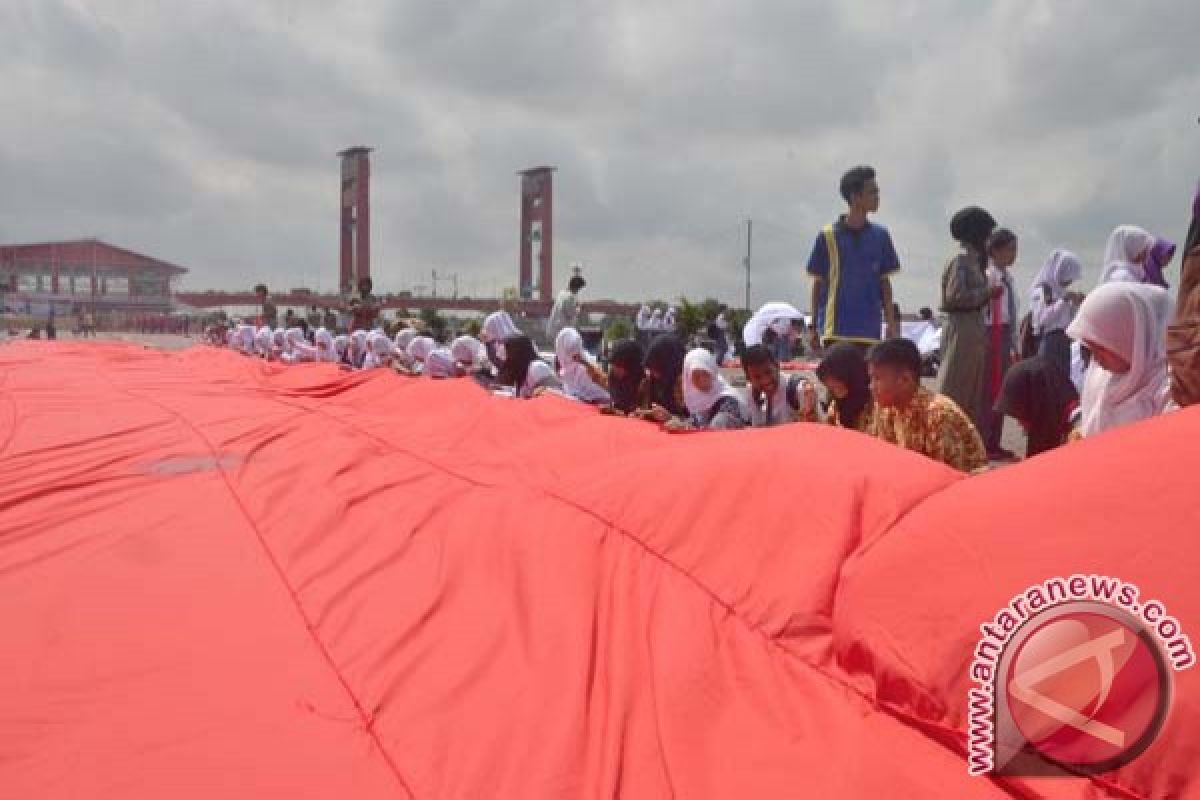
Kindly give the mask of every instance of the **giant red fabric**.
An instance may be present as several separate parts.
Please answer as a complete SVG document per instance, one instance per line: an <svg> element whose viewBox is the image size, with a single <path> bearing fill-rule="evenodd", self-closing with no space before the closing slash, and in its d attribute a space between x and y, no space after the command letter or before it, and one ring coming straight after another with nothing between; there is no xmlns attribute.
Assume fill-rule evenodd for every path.
<svg viewBox="0 0 1200 800"><path fill-rule="evenodd" d="M1196 692L1185 673L1170 735L1112 781L1005 782L967 777L960 733L971 630L1003 603L1010 586L1049 569L1104 569L1154 585L1187 625L1200 600L1183 579L1196 565L1183 539L1200 528L1183 475L1195 474L1196 450L1178 443L1200 432L1200 416L1184 414L973 480L857 434L814 425L681 437L552 397L526 402L492 397L467 381L441 382L307 365L287 369L204 347L172 355L124 345L21 343L0 348L0 794L17 798L681 798L1094 796L1103 790L1150 796L1166 785L1189 791ZM1156 504L1139 503L1119 466L1156 483Z"/></svg>

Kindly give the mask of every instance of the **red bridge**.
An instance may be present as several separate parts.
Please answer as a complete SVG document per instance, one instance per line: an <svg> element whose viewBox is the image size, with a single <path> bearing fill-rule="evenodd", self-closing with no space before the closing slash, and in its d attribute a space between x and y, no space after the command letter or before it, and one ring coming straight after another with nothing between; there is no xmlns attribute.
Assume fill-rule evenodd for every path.
<svg viewBox="0 0 1200 800"><path fill-rule="evenodd" d="M466 311L486 313L502 309L535 317L549 315L553 303L540 300L509 300L498 298L449 298L385 296L378 298L382 309L406 309L416 311L431 309L446 311ZM250 292L230 292L208 291L204 292L177 292L174 296L178 302L196 308L211 308L227 306L259 306L258 296ZM342 296L299 293L271 294L272 301L279 307L310 307L344 309L347 302ZM641 305L607 300L580 303L582 312L619 316L634 316Z"/></svg>

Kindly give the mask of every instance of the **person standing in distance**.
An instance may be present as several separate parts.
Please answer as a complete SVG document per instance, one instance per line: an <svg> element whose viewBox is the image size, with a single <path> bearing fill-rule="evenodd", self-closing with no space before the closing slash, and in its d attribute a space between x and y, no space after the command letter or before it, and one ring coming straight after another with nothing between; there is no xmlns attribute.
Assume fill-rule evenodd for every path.
<svg viewBox="0 0 1200 800"><path fill-rule="evenodd" d="M900 263L888 230L884 226L870 222L867 215L879 211L880 193L874 168L858 165L841 177L840 192L848 206L847 212L834 223L826 226L816 238L806 271L813 278L811 299L817 339L826 346L839 341L848 341L866 347L877 343L885 321L887 338L900 336L899 321L895 315L890 277L900 269Z"/></svg>

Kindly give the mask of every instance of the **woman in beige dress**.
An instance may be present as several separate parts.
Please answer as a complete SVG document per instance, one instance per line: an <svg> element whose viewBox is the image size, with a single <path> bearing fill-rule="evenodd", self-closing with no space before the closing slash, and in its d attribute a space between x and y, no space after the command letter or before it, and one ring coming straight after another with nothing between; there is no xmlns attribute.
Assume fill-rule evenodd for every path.
<svg viewBox="0 0 1200 800"><path fill-rule="evenodd" d="M986 240L996 226L994 218L984 209L972 205L956 213L951 222L951 233L962 249L948 262L942 277L942 309L948 317L942 333L942 355L939 376L939 393L949 397L971 418L977 429L982 430L981 422L986 410L984 400L984 386L987 339L983 311L993 296L1002 290L990 287L985 271L987 265Z"/></svg>

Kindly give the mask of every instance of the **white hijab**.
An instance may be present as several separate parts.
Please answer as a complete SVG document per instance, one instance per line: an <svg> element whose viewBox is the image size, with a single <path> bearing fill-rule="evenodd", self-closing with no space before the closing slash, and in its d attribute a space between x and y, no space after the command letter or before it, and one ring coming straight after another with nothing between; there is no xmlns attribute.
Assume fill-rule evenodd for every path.
<svg viewBox="0 0 1200 800"><path fill-rule="evenodd" d="M251 354L255 351L256 333L254 325L242 324L237 327L234 342L234 346L240 351L247 354Z"/></svg>
<svg viewBox="0 0 1200 800"><path fill-rule="evenodd" d="M506 311L497 311L486 317L481 330L481 337L484 342L502 342L508 338L523 335Z"/></svg>
<svg viewBox="0 0 1200 800"><path fill-rule="evenodd" d="M666 312L663 318L663 327L667 330L673 330L676 325L676 318L677 312L674 307L669 307Z"/></svg>
<svg viewBox="0 0 1200 800"><path fill-rule="evenodd" d="M430 337L418 336L411 341L408 346L407 354L412 361L418 363L424 363L431 352L433 352L437 347L436 341Z"/></svg>
<svg viewBox="0 0 1200 800"><path fill-rule="evenodd" d="M607 403L611 401L609 392L594 381L585 366L577 361L576 356L587 360L588 356L584 349L582 337L574 327L566 327L558 334L555 344L556 360L564 391L569 396L586 403Z"/></svg>
<svg viewBox="0 0 1200 800"><path fill-rule="evenodd" d="M638 330L647 330L651 316L651 311L648 305L643 304L637 313L636 322L636 326Z"/></svg>
<svg viewBox="0 0 1200 800"><path fill-rule="evenodd" d="M663 330L663 315L661 309L655 309L651 314L650 318L647 324L647 330Z"/></svg>
<svg viewBox="0 0 1200 800"><path fill-rule="evenodd" d="M257 355L264 356L269 355L272 346L273 336L272 330L267 326L263 326L258 329L255 338L255 351Z"/></svg>
<svg viewBox="0 0 1200 800"><path fill-rule="evenodd" d="M481 364L484 354L484 346L479 340L471 336L459 336L451 344L450 351L454 361L469 371L478 368Z"/></svg>
<svg viewBox="0 0 1200 800"><path fill-rule="evenodd" d="M433 350L426 356L423 374L431 378L450 378L457 377L456 364L454 357L449 349L442 347Z"/></svg>
<svg viewBox="0 0 1200 800"><path fill-rule="evenodd" d="M783 329L785 335L790 329L792 320L803 319L803 314L788 303L778 302L769 302L760 308L747 322L743 331L744 342L747 347L761 344L763 336L767 329L779 323L776 333Z"/></svg>
<svg viewBox="0 0 1200 800"><path fill-rule="evenodd" d="M1087 436L1163 413L1171 407L1170 384L1166 355L1166 328L1170 318L1171 304L1167 291L1154 285L1117 282L1100 286L1089 294L1067 332L1071 337L1110 350L1129 362L1130 368L1126 374L1116 374L1103 369L1094 358L1085 376L1082 394L1083 434Z"/></svg>
<svg viewBox="0 0 1200 800"><path fill-rule="evenodd" d="M333 336L326 328L322 327L316 331L314 338L317 348L317 360L323 362L337 362L339 359L339 355L335 347L335 341Z"/></svg>
<svg viewBox="0 0 1200 800"><path fill-rule="evenodd" d="M1146 280L1144 257L1155 243L1156 238L1142 228L1129 225L1120 225L1112 232L1107 243L1104 256L1104 267L1101 279L1101 284L1113 282L1128 282L1141 283ZM1143 263L1133 263L1141 255Z"/></svg>
<svg viewBox="0 0 1200 800"><path fill-rule="evenodd" d="M394 344L396 349L406 351L411 341L417 337L418 333L414 328L405 328L398 331L394 338Z"/></svg>
<svg viewBox="0 0 1200 800"><path fill-rule="evenodd" d="M337 335L334 339L335 360L340 362L346 355L350 345L350 336L346 335Z"/></svg>
<svg viewBox="0 0 1200 800"><path fill-rule="evenodd" d="M367 351L367 346L369 335L367 331L359 329L354 331L350 334L350 358L352 363L357 366L364 362Z"/></svg>
<svg viewBox="0 0 1200 800"><path fill-rule="evenodd" d="M688 352L684 361L682 378L685 404L692 415L707 413L722 397L729 396L737 399L741 408L741 399L721 375L713 354L703 348L695 348ZM695 387L691 376L698 371L708 372L713 378L711 387L707 392L703 392Z"/></svg>
<svg viewBox="0 0 1200 800"><path fill-rule="evenodd" d="M1082 264L1073 252L1063 249L1055 249L1050 255L1039 271L1032 284L1030 298L1031 321L1035 332L1039 335L1046 332L1065 329L1070 323L1072 310L1068 303L1062 302L1066 288L1082 277ZM1045 302L1043 286L1050 287L1050 303Z"/></svg>
<svg viewBox="0 0 1200 800"><path fill-rule="evenodd" d="M298 327L289 329L286 333L285 360L291 363L312 362L317 361L317 348L308 344L303 335L303 330Z"/></svg>
<svg viewBox="0 0 1200 800"><path fill-rule="evenodd" d="M387 359L393 354L394 348L393 341L383 332L379 330L374 330L367 336L367 354L363 363L363 369L372 369L387 366Z"/></svg>

